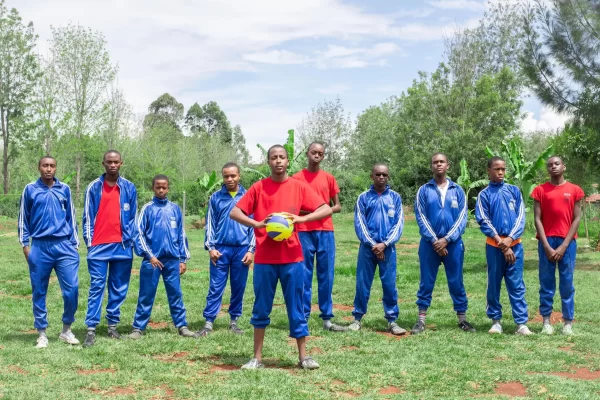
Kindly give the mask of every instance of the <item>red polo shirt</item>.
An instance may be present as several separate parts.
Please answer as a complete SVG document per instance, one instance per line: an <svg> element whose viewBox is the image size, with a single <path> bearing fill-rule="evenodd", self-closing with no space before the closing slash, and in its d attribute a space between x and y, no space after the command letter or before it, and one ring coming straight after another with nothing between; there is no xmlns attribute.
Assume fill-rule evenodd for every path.
<svg viewBox="0 0 600 400"><path fill-rule="evenodd" d="M565 238L571 226L573 219L575 203L582 199L585 195L582 189L578 186L567 181L563 185L555 186L547 182L536 187L531 194L532 198L540 203L542 222L546 237L558 237ZM577 233L574 237L577 238Z"/></svg>
<svg viewBox="0 0 600 400"><path fill-rule="evenodd" d="M304 169L296 174L292 177L308 184L326 204L330 204L330 202L340 191L334 176L328 172L320 170L315 173ZM308 231L333 231L334 229L333 221L331 216L330 216L321 220L311 221L304 224L300 224L296 227L299 232Z"/></svg>

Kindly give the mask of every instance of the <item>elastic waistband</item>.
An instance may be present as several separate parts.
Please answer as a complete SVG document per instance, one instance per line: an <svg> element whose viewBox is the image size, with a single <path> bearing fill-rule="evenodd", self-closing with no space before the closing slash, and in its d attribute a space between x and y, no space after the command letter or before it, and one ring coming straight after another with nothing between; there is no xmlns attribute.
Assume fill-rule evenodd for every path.
<svg viewBox="0 0 600 400"><path fill-rule="evenodd" d="M487 237L486 241L486 245L487 244L496 248L499 248L498 244L497 244L493 238ZM521 239L519 238L512 242L510 247L513 247L520 243L521 243ZM508 236L499 236L503 239L507 237Z"/></svg>
<svg viewBox="0 0 600 400"><path fill-rule="evenodd" d="M69 240L69 236L66 236L57 238L53 237L37 238L32 238L32 243L53 243L65 241Z"/></svg>

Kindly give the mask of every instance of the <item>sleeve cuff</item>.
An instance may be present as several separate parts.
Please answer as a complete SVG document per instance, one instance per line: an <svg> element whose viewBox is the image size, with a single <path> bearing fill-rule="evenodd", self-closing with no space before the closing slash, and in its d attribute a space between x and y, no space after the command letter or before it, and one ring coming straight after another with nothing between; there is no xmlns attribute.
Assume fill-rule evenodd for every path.
<svg viewBox="0 0 600 400"><path fill-rule="evenodd" d="M208 246L208 251L211 251L215 250L215 246Z"/></svg>

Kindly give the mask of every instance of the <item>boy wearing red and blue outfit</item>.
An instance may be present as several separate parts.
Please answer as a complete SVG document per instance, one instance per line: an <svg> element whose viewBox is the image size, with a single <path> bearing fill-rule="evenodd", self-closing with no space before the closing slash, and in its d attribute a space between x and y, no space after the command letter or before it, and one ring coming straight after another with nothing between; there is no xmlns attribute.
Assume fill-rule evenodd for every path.
<svg viewBox="0 0 600 400"><path fill-rule="evenodd" d="M123 163L119 152L111 150L105 153L102 163L106 173L90 183L85 193L83 219L83 234L88 250L87 260L90 277L90 285L86 318L85 323L89 329L83 346L91 346L95 344L96 328L100 321L103 295L108 279L108 301L106 309L106 316L108 323L108 337L119 340L120 336L115 327L120 320L120 308L125 300L129 284L133 258L133 243L136 235L135 220L137 208L137 192L134 184L119 175L119 170Z"/></svg>
<svg viewBox="0 0 600 400"><path fill-rule="evenodd" d="M466 313L468 306L468 301L463 281L464 244L461 237L466 228L468 212L467 203L463 189L445 176L450 165L444 153L437 153L432 156L431 166L434 178L419 188L414 205L415 214L421 236L419 248L420 276L420 285L417 295L417 304L419 311L419 316L417 322L411 331L412 335L425 331L425 320L427 311L430 305L440 263L444 264L448 285L454 308L459 320L458 327L464 331L475 332L474 328L466 319Z"/></svg>
<svg viewBox="0 0 600 400"><path fill-rule="evenodd" d="M476 218L482 232L486 237L486 253L488 276L487 301L487 315L492 321L491 334L502 334L502 306L500 302L500 292L503 278L504 279L512 309L512 314L517 327L516 335L531 335L532 333L526 325L528 318L528 311L525 296L525 286L523 278L523 248L521 240L525 224L525 207L519 187L504 182L506 167L505 161L500 157L494 156L488 162L488 174L490 181L488 186L479 193L476 204Z"/></svg>
<svg viewBox="0 0 600 400"><path fill-rule="evenodd" d="M55 178L56 161L53 157L47 156L39 160L38 167L41 176L36 182L26 185L21 196L18 224L18 234L29 269L32 291L34 326L39 332L36 348L45 348L48 344L46 329L48 325L47 316L46 298L51 271L54 269L62 292L64 304L63 320L63 329L59 336L59 340L74 345L79 344L71 330L71 325L74 321L78 303L78 295L79 241L75 216L75 211L69 186Z"/></svg>
<svg viewBox="0 0 600 400"><path fill-rule="evenodd" d="M254 326L254 357L241 368L246 369L257 369L265 366L261 363L265 329L270 323L270 316L278 280L281 282L289 322L290 336L296 339L299 352L299 367L306 369L314 369L319 367L318 363L310 357L306 357L306 338L309 334L303 303L304 270L302 249L296 231L286 240L279 242L269 239L265 227L272 213L285 212L293 224L303 223L328 217L332 214L331 208L305 183L287 176L288 154L282 145L274 145L267 152L268 163L271 170L271 176L253 184L230 213L231 218L244 225L254 228L256 239L255 265L253 279L255 300L250 323ZM300 210L309 211L307 215L299 216ZM254 219L247 216L254 215Z"/></svg>
<svg viewBox="0 0 600 400"><path fill-rule="evenodd" d="M172 320L180 335L186 337L198 337L195 333L189 330L187 326L186 315L180 281L180 275L185 274L190 256L182 212L178 205L168 200L167 195L169 191L169 178L164 175L156 175L153 179L154 198L142 207L137 220L137 231L134 247L136 254L143 259L140 269L140 278L138 302L133 323L133 331L128 337L132 339L140 339L149 322L161 274L165 286Z"/></svg>
<svg viewBox="0 0 600 400"><path fill-rule="evenodd" d="M559 289L562 306L563 324L562 335L573 335L572 324L574 317L574 300L575 290L573 282L577 246L576 239L581 216L581 201L585 196L583 190L578 186L564 180L565 165L560 157L554 156L547 159L547 167L550 177L550 181L536 187L530 196L534 199L534 212L538 241L540 292L540 314L543 318L542 334L553 334L553 329L550 319L553 308L553 300L556 289L556 268L558 265L559 277Z"/></svg>
<svg viewBox="0 0 600 400"><path fill-rule="evenodd" d="M374 183L368 191L364 192L358 197L355 209L354 225L356 234L360 242L357 262L356 281L356 290L353 315L355 319L348 328L353 331L361 330L361 320L366 313L375 271L378 265L383 291L383 301L384 316L388 323L388 331L394 335L402 335L407 332L396 323L399 313L396 280L396 258L395 243L399 241L402 234L404 219L401 196L390 188L388 184L389 171L387 166L383 164L375 164L370 175Z"/></svg>
<svg viewBox="0 0 600 400"><path fill-rule="evenodd" d="M330 321L334 316L332 293L334 281L335 256L336 252L333 221L330 216L321 220L296 225L303 252L305 269L304 300L304 308L307 322L311 316L313 273L315 266L315 256L318 287L318 303L320 311L320 317L323 321L324 330L335 331L346 331L345 327L335 324ZM342 212L338 194L340 191L334 176L327 172L320 169L320 164L323 160L325 155L325 149L322 144L314 142L309 145L307 152L308 167L297 173L292 177L308 184L320 197L327 204L333 201L332 212L337 213Z"/></svg>
<svg viewBox="0 0 600 400"><path fill-rule="evenodd" d="M199 332L200 336L207 336L213 329L213 324L221 308L223 294L229 277L231 290L230 304L228 310L230 317L229 330L235 334L243 334L237 322L242 314L244 296L250 264L254 261L255 239L254 230L231 219L228 215L238 202L246 193L245 188L239 184L240 176L240 167L236 164L231 162L224 165L222 169L223 184L221 189L213 194L209 199L204 248L209 251L210 284L203 315L206 320L204 328Z"/></svg>

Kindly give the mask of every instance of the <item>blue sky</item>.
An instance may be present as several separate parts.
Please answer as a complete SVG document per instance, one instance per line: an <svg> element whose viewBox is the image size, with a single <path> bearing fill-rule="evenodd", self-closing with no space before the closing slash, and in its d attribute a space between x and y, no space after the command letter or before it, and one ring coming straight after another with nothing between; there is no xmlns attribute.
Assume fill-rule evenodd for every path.
<svg viewBox="0 0 600 400"><path fill-rule="evenodd" d="M338 97L353 119L363 110L405 90L417 76L418 70L433 71L443 58L443 38L453 34L455 29L475 26L487 7L484 0L383 1L305 0L298 2L267 0L244 1L194 0L54 0L7 0L8 6L18 8L25 21L32 21L40 38L40 53L46 50L51 26L62 26L70 22L101 31L105 35L113 62L119 65L118 84L136 113L144 113L150 103L163 93L168 92L189 108L194 102L202 104L212 100L217 101L232 123L241 125L252 154L257 156L256 143L267 145L284 140L287 129L294 128L309 111L320 102ZM527 99L524 110L531 112L524 123L525 130L559 126L562 118L541 107L535 99Z"/></svg>

